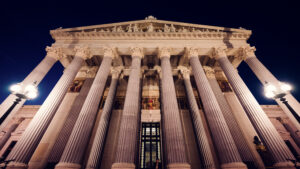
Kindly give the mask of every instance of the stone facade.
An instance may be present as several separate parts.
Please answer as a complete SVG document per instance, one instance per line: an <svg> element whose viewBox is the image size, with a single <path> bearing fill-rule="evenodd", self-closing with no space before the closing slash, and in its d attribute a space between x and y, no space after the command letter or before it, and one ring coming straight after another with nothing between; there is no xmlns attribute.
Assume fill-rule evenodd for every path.
<svg viewBox="0 0 300 169"><path fill-rule="evenodd" d="M16 107L12 106L18 95L12 94L1 104L0 115L7 115L0 128L0 156L6 168L28 168L32 169L47 168L98 168L105 169L164 168L177 169L220 168L224 169L257 168L262 169L267 167L282 168L294 168L300 156L300 133L297 114L299 109L299 102L288 92L281 96L291 104L289 108L277 98L278 105L259 105L235 69L244 59L265 86L264 80L277 86L281 84L255 56L254 49L246 43L251 34L251 30L229 28L158 20L151 15L144 20L64 29L60 28L50 31L55 43L46 48L47 56L27 77L21 84L38 84L57 60L65 67L64 73L43 104L39 106L23 105L27 98L23 98ZM40 65L46 66L44 71Z"/></svg>

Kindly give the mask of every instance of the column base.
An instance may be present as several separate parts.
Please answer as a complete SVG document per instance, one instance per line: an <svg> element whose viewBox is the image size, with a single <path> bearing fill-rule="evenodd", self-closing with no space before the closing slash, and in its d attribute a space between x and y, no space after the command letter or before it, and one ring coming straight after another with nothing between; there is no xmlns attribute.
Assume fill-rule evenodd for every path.
<svg viewBox="0 0 300 169"><path fill-rule="evenodd" d="M135 169L135 164L133 163L113 163L112 168L110 169Z"/></svg>
<svg viewBox="0 0 300 169"><path fill-rule="evenodd" d="M16 162L11 162L7 165L6 169L27 169L28 167L28 165L24 163Z"/></svg>
<svg viewBox="0 0 300 169"><path fill-rule="evenodd" d="M291 162L290 161L286 161L284 162L279 162L274 164L273 167L277 169L296 169L295 165Z"/></svg>
<svg viewBox="0 0 300 169"><path fill-rule="evenodd" d="M222 164L221 166L221 169L247 169L247 166L242 162L233 162L231 163Z"/></svg>
<svg viewBox="0 0 300 169"><path fill-rule="evenodd" d="M73 163L62 162L58 163L55 167L55 169L81 169L81 165L79 164Z"/></svg>
<svg viewBox="0 0 300 169"><path fill-rule="evenodd" d="M167 165L167 169L191 169L191 166L187 163L172 163Z"/></svg>

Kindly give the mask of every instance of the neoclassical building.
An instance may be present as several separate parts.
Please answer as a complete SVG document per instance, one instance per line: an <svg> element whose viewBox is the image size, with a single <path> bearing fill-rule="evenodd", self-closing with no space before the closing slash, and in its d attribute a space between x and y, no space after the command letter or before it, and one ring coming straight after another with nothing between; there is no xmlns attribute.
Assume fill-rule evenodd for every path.
<svg viewBox="0 0 300 169"><path fill-rule="evenodd" d="M299 103L290 93L286 84L278 80L256 57L255 48L250 46L247 41L251 34L251 30L229 28L160 20L150 15L144 20L71 28L50 30L50 34L55 41L51 46L46 48L47 55L18 86L15 91L2 102L0 109L1 122L0 153L4 165L11 169L40 169L44 168L67 169L76 168L97 169L210 169L240 169L253 168L262 169L268 167L284 169L296 168L296 162L300 155L300 127L299 123L300 107ZM28 85L36 87L58 60L65 67L64 72L42 105L23 105L28 98ZM260 105L250 91L238 73L237 68L244 60L266 88L266 95L274 98L278 105Z"/></svg>

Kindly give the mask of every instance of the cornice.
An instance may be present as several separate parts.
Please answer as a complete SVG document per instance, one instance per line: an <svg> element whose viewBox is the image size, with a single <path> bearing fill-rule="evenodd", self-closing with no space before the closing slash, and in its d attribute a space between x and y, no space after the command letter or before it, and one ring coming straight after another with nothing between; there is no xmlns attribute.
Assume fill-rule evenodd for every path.
<svg viewBox="0 0 300 169"><path fill-rule="evenodd" d="M72 39L80 40L128 40L132 39L133 40L221 40L229 37L230 35L230 40L247 40L250 36L252 34L242 33L231 33L229 34L225 32L183 32L185 33L177 32L65 32L57 30L57 31L50 32L54 40L74 40Z"/></svg>

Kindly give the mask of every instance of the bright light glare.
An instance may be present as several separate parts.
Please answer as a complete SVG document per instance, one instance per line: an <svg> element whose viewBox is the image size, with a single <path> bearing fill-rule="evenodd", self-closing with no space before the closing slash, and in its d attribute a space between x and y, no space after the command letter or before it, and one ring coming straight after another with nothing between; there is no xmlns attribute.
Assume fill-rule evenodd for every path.
<svg viewBox="0 0 300 169"><path fill-rule="evenodd" d="M29 92L25 95L30 99L33 99L37 97L37 92L35 91L31 91L33 92Z"/></svg>
<svg viewBox="0 0 300 169"><path fill-rule="evenodd" d="M266 91L265 96L268 98L272 98L276 95L271 91L267 92Z"/></svg>
<svg viewBox="0 0 300 169"><path fill-rule="evenodd" d="M20 84L15 84L11 86L10 89L12 92L16 92L17 93L21 91L21 89L22 89Z"/></svg>
<svg viewBox="0 0 300 169"><path fill-rule="evenodd" d="M286 91L284 92L289 91L292 89L291 85L287 84L288 83L283 83L284 84L281 84L280 88L282 89L280 90Z"/></svg>
<svg viewBox="0 0 300 169"><path fill-rule="evenodd" d="M35 86L30 84L25 87L25 92L37 92L37 90Z"/></svg>
<svg viewBox="0 0 300 169"><path fill-rule="evenodd" d="M266 93L272 92L276 91L276 87L274 85L270 84L271 85L268 85L265 87Z"/></svg>

